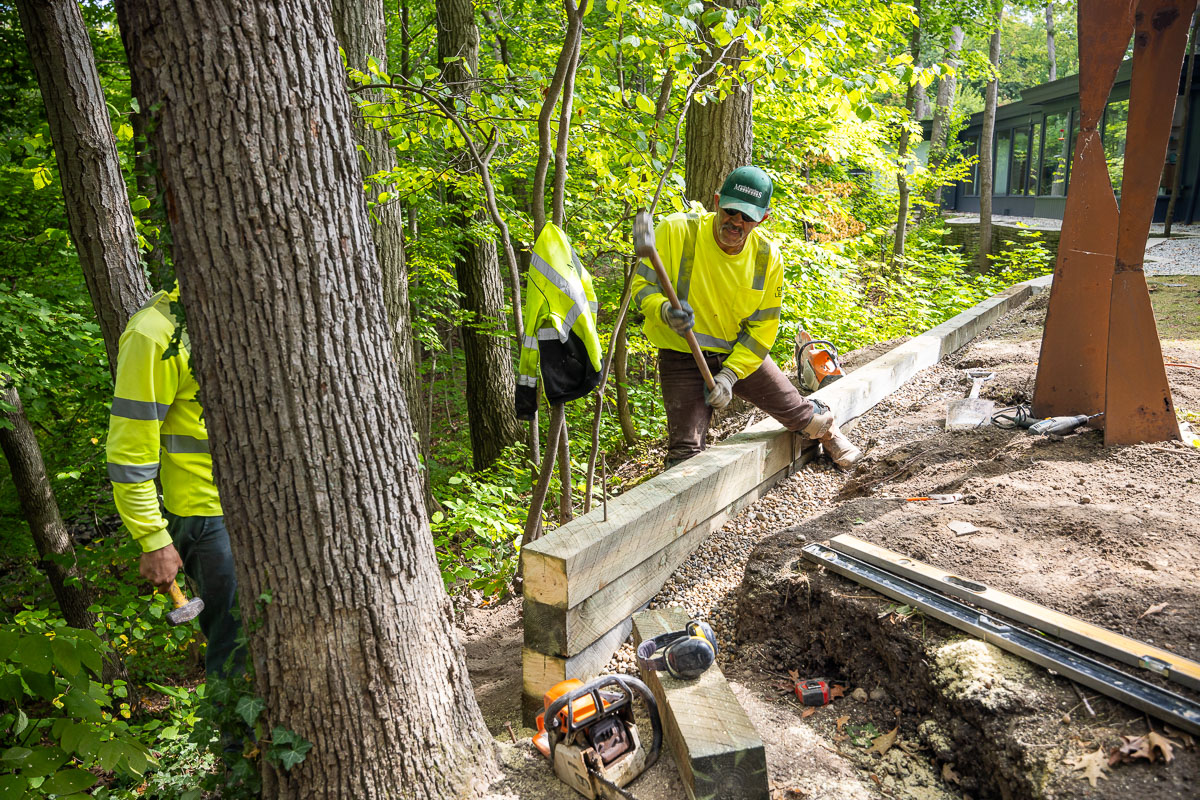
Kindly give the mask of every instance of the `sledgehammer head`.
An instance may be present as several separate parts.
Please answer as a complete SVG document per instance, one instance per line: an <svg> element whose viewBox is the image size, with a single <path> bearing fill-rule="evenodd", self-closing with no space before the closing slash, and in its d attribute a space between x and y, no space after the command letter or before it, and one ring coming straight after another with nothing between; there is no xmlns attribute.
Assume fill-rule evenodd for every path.
<svg viewBox="0 0 1200 800"><path fill-rule="evenodd" d="M170 595L176 607L173 611L167 613L166 619L173 627L190 621L197 617L204 608L204 601L198 597L188 600L176 584L170 583Z"/></svg>
<svg viewBox="0 0 1200 800"><path fill-rule="evenodd" d="M635 215L633 226L633 241L636 255L641 258L651 258L655 251L655 237L650 214L646 209L639 209Z"/></svg>

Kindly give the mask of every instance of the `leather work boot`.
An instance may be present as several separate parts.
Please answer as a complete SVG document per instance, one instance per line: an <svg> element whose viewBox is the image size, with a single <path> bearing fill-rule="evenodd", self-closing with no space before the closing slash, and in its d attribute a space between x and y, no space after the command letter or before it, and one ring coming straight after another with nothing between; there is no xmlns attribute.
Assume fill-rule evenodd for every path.
<svg viewBox="0 0 1200 800"><path fill-rule="evenodd" d="M862 451L850 441L840 430L832 412L815 414L811 421L802 431L805 435L820 442L827 453L836 465L844 469L851 469L862 457Z"/></svg>

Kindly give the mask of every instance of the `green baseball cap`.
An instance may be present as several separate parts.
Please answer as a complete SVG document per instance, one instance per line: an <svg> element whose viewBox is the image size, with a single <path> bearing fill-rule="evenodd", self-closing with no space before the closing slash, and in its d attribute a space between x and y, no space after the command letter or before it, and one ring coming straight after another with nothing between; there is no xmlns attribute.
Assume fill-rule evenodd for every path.
<svg viewBox="0 0 1200 800"><path fill-rule="evenodd" d="M769 210L773 187L772 179L761 169L751 166L744 166L733 170L726 178L720 191L718 206L723 209L741 211L757 222L761 221Z"/></svg>

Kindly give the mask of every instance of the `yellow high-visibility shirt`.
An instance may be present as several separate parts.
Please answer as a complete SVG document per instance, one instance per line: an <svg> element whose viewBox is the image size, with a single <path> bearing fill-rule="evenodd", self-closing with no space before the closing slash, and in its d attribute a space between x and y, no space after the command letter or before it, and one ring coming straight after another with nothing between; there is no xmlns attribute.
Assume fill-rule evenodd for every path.
<svg viewBox="0 0 1200 800"><path fill-rule="evenodd" d="M702 350L729 354L724 363L741 379L757 370L775 342L778 331L782 297L783 271L779 250L758 228L751 232L740 254L730 256L720 249L712 232L716 214L677 213L662 219L655 231L656 248L679 299L688 301L696 316L693 331ZM634 299L646 317L642 329L649 340L660 348L690 353L688 343L662 320L661 307L667 301L660 289L655 271L647 262L638 265L633 284Z"/></svg>
<svg viewBox="0 0 1200 800"><path fill-rule="evenodd" d="M199 387L191 369L185 340L176 354L164 359L177 325L169 304L173 296L160 291L131 318L120 340L116 381L107 446L108 475L113 484L114 499L120 516L143 551L152 551L172 543L159 503L154 477L161 476L164 508L178 516L219 516L223 514L213 477L208 435L197 395Z"/></svg>

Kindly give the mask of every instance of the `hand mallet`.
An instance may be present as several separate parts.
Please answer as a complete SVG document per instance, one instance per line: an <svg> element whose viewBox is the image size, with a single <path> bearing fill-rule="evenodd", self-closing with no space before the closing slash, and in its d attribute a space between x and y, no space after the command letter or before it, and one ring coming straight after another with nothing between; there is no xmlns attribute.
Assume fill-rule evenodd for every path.
<svg viewBox="0 0 1200 800"><path fill-rule="evenodd" d="M204 610L204 601L199 597L188 600L176 583L172 581L169 585L169 594L175 606L174 610L167 613L166 619L173 627L190 621L198 616Z"/></svg>
<svg viewBox="0 0 1200 800"><path fill-rule="evenodd" d="M635 215L633 226L633 236L635 253L638 257L648 259L654 267L661 290L673 308L682 310L682 306L676 294L655 246L655 238L649 211L640 208ZM693 332L689 329L684 335L709 392L714 389L715 383L702 352Z"/></svg>

